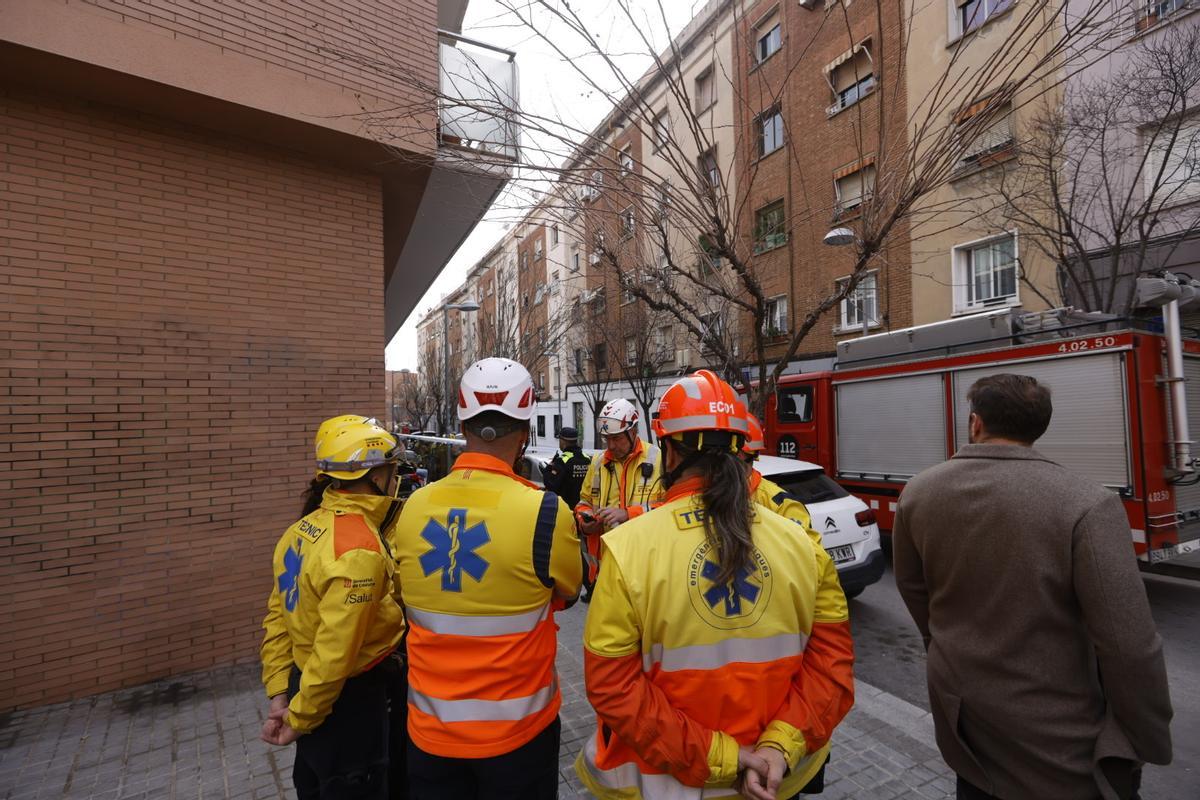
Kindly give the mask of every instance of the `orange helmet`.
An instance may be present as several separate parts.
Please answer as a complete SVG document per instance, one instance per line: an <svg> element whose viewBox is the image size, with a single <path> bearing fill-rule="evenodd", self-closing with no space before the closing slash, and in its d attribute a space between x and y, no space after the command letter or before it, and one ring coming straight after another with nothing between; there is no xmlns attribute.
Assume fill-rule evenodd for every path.
<svg viewBox="0 0 1200 800"><path fill-rule="evenodd" d="M763 427L755 415L747 413L748 431L747 437L742 449L743 453L755 457L765 451L765 440Z"/></svg>
<svg viewBox="0 0 1200 800"><path fill-rule="evenodd" d="M701 370L676 382L664 394L659 406L658 418L654 422L655 433L660 439L669 437L683 439L685 434L697 434L694 438L696 447L719 445L737 453L748 434L747 410L731 386L709 370ZM705 441L705 433L721 433L725 436L711 436Z"/></svg>

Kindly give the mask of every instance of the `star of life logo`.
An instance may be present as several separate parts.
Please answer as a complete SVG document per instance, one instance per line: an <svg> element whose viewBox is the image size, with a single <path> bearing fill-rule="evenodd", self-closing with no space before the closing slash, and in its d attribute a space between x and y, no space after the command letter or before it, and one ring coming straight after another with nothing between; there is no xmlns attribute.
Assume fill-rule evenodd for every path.
<svg viewBox="0 0 1200 800"><path fill-rule="evenodd" d="M429 576L440 570L442 591L462 592L463 573L469 576L477 583L481 582L489 566L488 562L475 551L491 539L485 523L467 524L467 509L451 508L444 523L431 517L420 534L432 547L419 558L424 575Z"/></svg>
<svg viewBox="0 0 1200 800"><path fill-rule="evenodd" d="M772 569L757 547L752 552L750 564L737 570L731 578L722 582L717 579L722 570L711 545L706 540L693 553L687 572L689 596L693 609L702 620L714 627L727 630L748 627L756 623L763 616L772 588Z"/></svg>
<svg viewBox="0 0 1200 800"><path fill-rule="evenodd" d="M299 596L299 581L303 558L301 551L304 540L297 537L295 544L286 550L283 558L284 570L277 578L278 589L283 596L284 607L289 612L294 612L298 604Z"/></svg>

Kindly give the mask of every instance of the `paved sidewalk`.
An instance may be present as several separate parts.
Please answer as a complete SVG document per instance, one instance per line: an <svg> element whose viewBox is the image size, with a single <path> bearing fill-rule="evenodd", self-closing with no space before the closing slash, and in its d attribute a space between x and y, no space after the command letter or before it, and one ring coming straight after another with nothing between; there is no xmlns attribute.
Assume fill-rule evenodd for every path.
<svg viewBox="0 0 1200 800"><path fill-rule="evenodd" d="M0 717L0 800L87 798L94 800L181 800L294 798L290 780L292 753L260 743L258 733L266 708L255 666L247 665L182 676L135 688ZM879 690L859 682L855 708L836 732L824 799L849 798L952 798L953 778L937 755L929 713ZM564 700L560 796L564 800L585 796L571 767L585 737L593 732L594 720L584 694L580 644L584 607L558 615L561 627L558 663Z"/></svg>

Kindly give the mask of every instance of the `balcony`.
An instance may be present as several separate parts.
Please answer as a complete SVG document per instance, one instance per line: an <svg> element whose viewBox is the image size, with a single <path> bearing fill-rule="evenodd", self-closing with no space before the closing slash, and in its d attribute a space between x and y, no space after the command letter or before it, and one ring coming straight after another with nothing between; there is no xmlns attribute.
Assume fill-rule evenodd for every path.
<svg viewBox="0 0 1200 800"><path fill-rule="evenodd" d="M445 146L472 151L506 161L516 161L519 155L518 100L517 72L514 52L473 40L444 30L439 32L439 142Z"/></svg>

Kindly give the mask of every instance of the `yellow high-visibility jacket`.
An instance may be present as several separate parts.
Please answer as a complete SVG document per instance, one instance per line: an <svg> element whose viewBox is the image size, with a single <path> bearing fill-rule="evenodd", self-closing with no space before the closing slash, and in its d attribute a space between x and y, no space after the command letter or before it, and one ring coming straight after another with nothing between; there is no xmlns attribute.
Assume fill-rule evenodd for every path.
<svg viewBox="0 0 1200 800"><path fill-rule="evenodd" d="M275 547L273 562L274 587L270 595L261 650L262 678L268 697L287 691L289 672L293 664L302 672L299 691L290 701L287 723L302 734L318 727L330 713L346 679L369 670L397 648L405 629L404 615L395 597L394 565L378 530L390 505L390 498L348 493L330 488L325 491L320 508L290 526Z"/></svg>
<svg viewBox="0 0 1200 800"><path fill-rule="evenodd" d="M586 689L601 724L576 760L576 770L588 790L606 800L694 797L734 797L738 746L772 746L784 753L789 769L777 794L791 797L821 768L830 737L853 703L853 647L845 598L829 555L791 522L762 507L755 507L751 533L754 545L751 562L726 583L718 583L719 562L705 535L700 480L691 477L672 486L664 505L613 530L603 538L606 553L590 606L584 634Z"/></svg>
<svg viewBox="0 0 1200 800"><path fill-rule="evenodd" d="M631 518L644 513L660 503L665 493L661 478L659 452L658 448L639 439L637 445L624 460L618 461L612 458L607 450L593 458L584 479L576 511L594 512L604 507L617 507L627 510Z"/></svg>
<svg viewBox="0 0 1200 800"><path fill-rule="evenodd" d="M750 489L753 502L767 508L784 517L792 520L801 525L816 543L823 546L821 535L811 524L811 516L805 505L798 498L763 476L756 470L752 470L750 477Z"/></svg>

